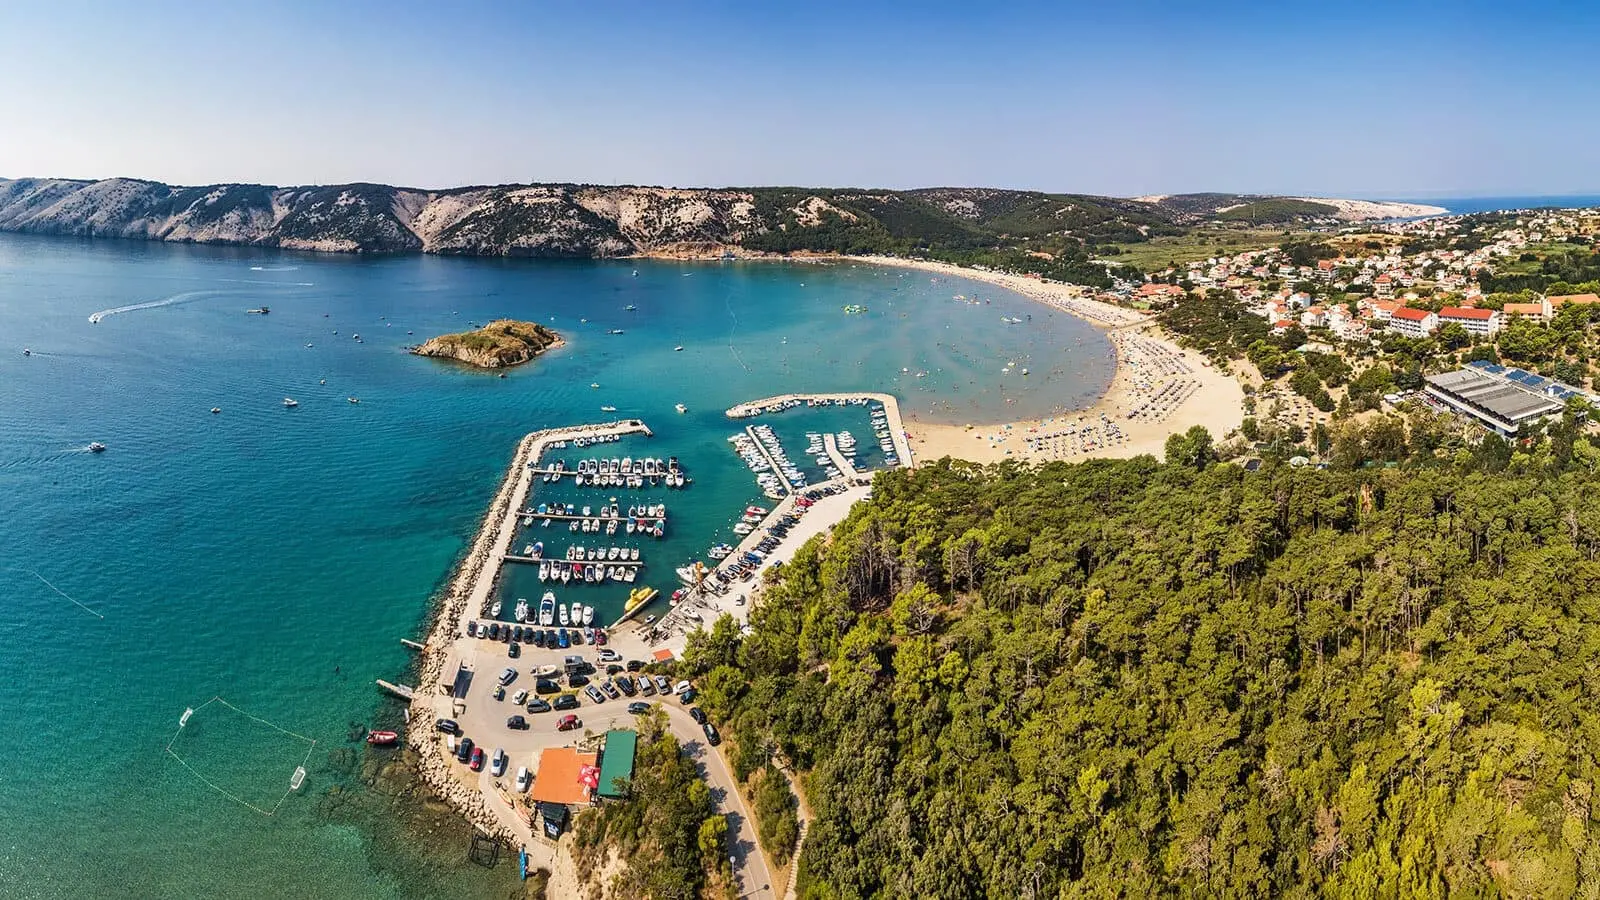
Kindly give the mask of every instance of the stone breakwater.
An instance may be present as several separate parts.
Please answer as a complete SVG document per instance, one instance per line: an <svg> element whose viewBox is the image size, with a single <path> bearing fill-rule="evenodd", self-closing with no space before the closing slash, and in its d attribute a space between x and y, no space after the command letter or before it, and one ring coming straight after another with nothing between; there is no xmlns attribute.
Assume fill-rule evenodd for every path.
<svg viewBox="0 0 1600 900"><path fill-rule="evenodd" d="M443 675L476 597L479 606L498 580L500 556L514 534L518 513L533 483L530 466L549 444L592 435L649 432L642 422L633 421L542 430L525 435L518 443L509 468L467 554L439 600L437 614L418 660L418 683L411 706L407 743L417 752L419 777L444 801L484 832L514 847L519 841L514 831L489 809L480 790L456 780L435 731L427 725L435 716L434 705L446 683Z"/></svg>

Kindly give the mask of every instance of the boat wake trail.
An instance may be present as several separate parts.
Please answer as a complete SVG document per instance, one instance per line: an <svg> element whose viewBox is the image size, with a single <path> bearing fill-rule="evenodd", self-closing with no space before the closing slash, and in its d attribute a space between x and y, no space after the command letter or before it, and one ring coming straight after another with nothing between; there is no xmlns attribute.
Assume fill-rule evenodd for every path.
<svg viewBox="0 0 1600 900"><path fill-rule="evenodd" d="M158 300L118 307L95 312L88 317L90 324L96 324L108 317L124 313L187 303L210 297L229 295L247 295L255 292L235 289L231 290L206 289L179 293ZM314 285L308 282L284 283L261 282L241 280L231 280L237 283L256 284L262 287L273 288L309 287Z"/></svg>
<svg viewBox="0 0 1600 900"><path fill-rule="evenodd" d="M229 293L243 293L238 291L199 290L180 293L159 300L108 309L91 314L87 320L92 324L97 324L105 318L124 313L180 304L208 297Z"/></svg>
<svg viewBox="0 0 1600 900"><path fill-rule="evenodd" d="M736 361L747 373L751 372L750 367L745 363L735 345L734 338L737 328L737 317L732 307L730 297L725 294L725 305L732 321L729 334L729 349Z"/></svg>
<svg viewBox="0 0 1600 900"><path fill-rule="evenodd" d="M55 586L36 571L29 569L30 573L53 591L89 613L101 619L106 618L103 614L92 609L68 595Z"/></svg>

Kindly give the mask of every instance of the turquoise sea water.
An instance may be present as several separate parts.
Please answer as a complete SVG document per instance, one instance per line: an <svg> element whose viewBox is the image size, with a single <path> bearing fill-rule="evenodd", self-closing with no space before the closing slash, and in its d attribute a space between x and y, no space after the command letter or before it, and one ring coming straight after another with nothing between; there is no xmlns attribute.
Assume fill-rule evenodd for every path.
<svg viewBox="0 0 1600 900"><path fill-rule="evenodd" d="M347 740L350 724L389 721L396 707L377 696L372 679L403 677L410 658L396 639L421 632L431 598L471 536L519 436L532 429L629 415L645 418L657 436L607 447L605 455L678 455L696 481L687 492L656 492L672 509L667 539L643 544L651 583L672 587L672 569L716 541L759 492L724 438L737 428L721 411L739 401L794 390L876 389L900 392L918 414L954 422L1042 414L1092 401L1110 381L1109 344L1090 326L993 287L902 270L836 265L515 262L421 257L379 259L0 235L0 653L11 679L0 699L0 896L19 897L502 896L510 867L490 873L464 865L465 830L428 835L430 851L368 803L356 771L366 751ZM540 320L563 332L568 346L502 378L402 353L401 346L502 315ZM308 782L269 819L221 795L166 752L181 713L216 696L304 742L216 704L201 709L173 748L200 774L254 804L271 808L309 747ZM872 450L870 429L835 411L772 417L798 461L805 430L848 427ZM90 325L91 313L142 305ZM1008 360L1035 374L1000 374Z"/></svg>

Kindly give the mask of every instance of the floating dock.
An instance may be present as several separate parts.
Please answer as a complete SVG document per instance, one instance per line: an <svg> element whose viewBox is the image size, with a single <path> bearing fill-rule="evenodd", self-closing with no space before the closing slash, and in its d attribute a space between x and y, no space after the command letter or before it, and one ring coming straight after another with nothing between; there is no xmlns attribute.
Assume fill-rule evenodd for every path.
<svg viewBox="0 0 1600 900"><path fill-rule="evenodd" d="M725 413L729 418L742 419L773 413L800 406L866 405L876 401L884 407L892 441L902 468L911 468L915 464L896 397L892 394L872 392L847 392L843 393L800 393L780 395L747 402L727 409Z"/></svg>
<svg viewBox="0 0 1600 900"><path fill-rule="evenodd" d="M646 565L643 560L635 561L611 560L569 560L557 558L535 557L509 554L503 557L505 562L537 565L545 563L568 565L581 565L612 566L642 568Z"/></svg>

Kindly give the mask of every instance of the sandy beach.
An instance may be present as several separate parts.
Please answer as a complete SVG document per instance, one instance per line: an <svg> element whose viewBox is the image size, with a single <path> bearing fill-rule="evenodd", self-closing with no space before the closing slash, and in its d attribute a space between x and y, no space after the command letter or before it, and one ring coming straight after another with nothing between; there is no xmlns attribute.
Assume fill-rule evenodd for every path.
<svg viewBox="0 0 1600 900"><path fill-rule="evenodd" d="M1163 454L1167 436L1203 424L1218 441L1244 419L1243 388L1236 378L1209 365L1199 354L1182 349L1145 314L1086 297L1083 287L935 262L876 256L863 259L875 264L913 268L942 275L983 281L1001 286L1110 330L1109 336L1117 355L1116 371L1107 393L1089 408L1045 418L953 425L919 422L913 412L904 416L915 457L922 462L947 456L985 464L1010 458L1036 461Z"/></svg>

